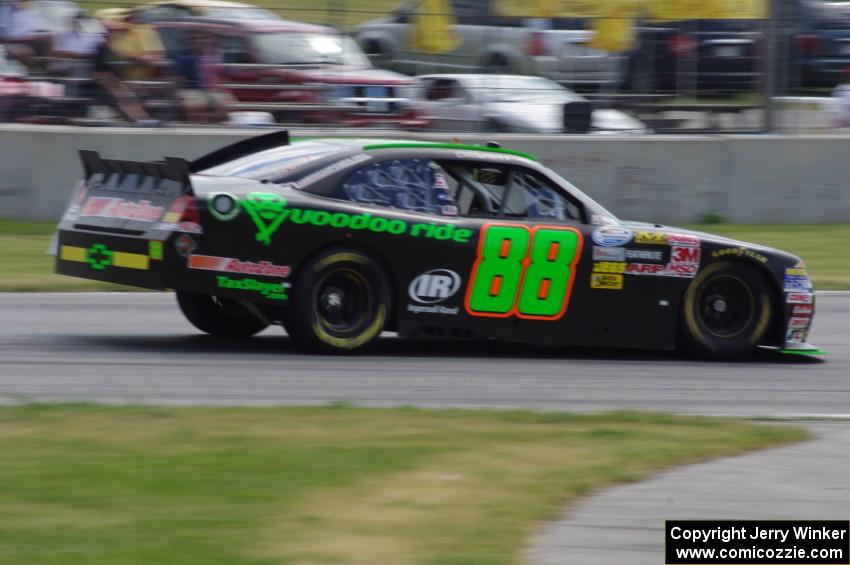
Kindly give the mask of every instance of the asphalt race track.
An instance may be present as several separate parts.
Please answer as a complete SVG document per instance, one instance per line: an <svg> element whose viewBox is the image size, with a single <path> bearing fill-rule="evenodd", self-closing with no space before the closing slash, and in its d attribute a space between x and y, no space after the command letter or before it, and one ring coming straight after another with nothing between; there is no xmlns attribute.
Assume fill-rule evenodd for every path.
<svg viewBox="0 0 850 565"><path fill-rule="evenodd" d="M232 342L200 334L184 320L170 294L149 293L33 294L0 294L0 402L10 403L32 401L85 401L133 403L242 405L326 403L344 401L365 405L400 405L509 407L587 411L618 409L660 410L687 413L774 416L833 416L850 414L850 293L819 294L812 342L830 352L823 360L764 351L746 362L722 363L697 362L673 353L588 349L554 351L525 346L475 342L434 342L387 337L368 356L328 357L305 355L295 350L279 327L272 327L253 339Z"/></svg>

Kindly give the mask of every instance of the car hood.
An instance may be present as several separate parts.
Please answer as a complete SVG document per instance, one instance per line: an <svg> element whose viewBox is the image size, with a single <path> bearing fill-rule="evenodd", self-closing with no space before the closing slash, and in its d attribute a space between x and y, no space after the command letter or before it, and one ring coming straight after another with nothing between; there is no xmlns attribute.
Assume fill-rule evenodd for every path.
<svg viewBox="0 0 850 565"><path fill-rule="evenodd" d="M522 129L540 132L560 132L563 128L563 106L566 100L554 100L545 102L525 103L487 103L488 114L492 117ZM592 126L594 130L611 132L622 131L645 131L647 127L639 121L623 112L616 110L603 109L592 111Z"/></svg>

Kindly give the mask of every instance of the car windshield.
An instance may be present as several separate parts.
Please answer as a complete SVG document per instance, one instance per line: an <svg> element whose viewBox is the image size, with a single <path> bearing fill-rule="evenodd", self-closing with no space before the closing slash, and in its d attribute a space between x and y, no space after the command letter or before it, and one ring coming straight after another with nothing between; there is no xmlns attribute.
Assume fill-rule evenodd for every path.
<svg viewBox="0 0 850 565"><path fill-rule="evenodd" d="M572 99L575 95L566 90L556 83L536 77L501 77L496 76L486 79L477 84L470 87L475 90L477 95L481 100L489 102L521 102L536 99L545 98Z"/></svg>
<svg viewBox="0 0 850 565"><path fill-rule="evenodd" d="M275 33L260 33L253 36L260 62L268 64L328 64L349 66L366 68L370 66L368 59L356 43L350 38L343 36L321 33L273 32Z"/></svg>

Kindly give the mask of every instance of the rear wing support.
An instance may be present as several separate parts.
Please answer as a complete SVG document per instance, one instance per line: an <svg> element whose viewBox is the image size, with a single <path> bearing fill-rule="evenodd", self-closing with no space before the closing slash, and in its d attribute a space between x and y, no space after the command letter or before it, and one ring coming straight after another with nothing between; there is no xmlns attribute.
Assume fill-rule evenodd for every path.
<svg viewBox="0 0 850 565"><path fill-rule="evenodd" d="M123 185L127 180L132 179L136 182L136 189L140 188L142 184L153 181L153 187L160 187L166 184L171 187L179 185L179 194L191 194L190 165L185 159L180 158L168 157L162 162L146 162L101 158L98 152L87 150L80 150L79 154L84 170L84 177L88 182L96 175L102 175L98 186L107 189ZM162 181L172 181L166 183Z"/></svg>

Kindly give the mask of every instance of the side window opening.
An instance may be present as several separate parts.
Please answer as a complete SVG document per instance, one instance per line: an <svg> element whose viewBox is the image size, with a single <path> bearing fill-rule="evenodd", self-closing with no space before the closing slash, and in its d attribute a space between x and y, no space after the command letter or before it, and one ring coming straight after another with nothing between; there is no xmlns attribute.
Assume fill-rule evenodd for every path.
<svg viewBox="0 0 850 565"><path fill-rule="evenodd" d="M582 222L582 208L580 204L562 193L552 182L536 172L518 168L485 164L463 163L443 164L455 181L452 192L460 214L466 216L503 217L507 218Z"/></svg>
<svg viewBox="0 0 850 565"><path fill-rule="evenodd" d="M526 171L515 173L512 178L511 188L503 209L505 216L544 220L548 219L558 221L581 221L581 210L577 204L569 200L546 180L539 176Z"/></svg>
<svg viewBox="0 0 850 565"><path fill-rule="evenodd" d="M413 159L393 159L370 164L352 173L342 184L342 197L350 201L369 205L443 216L458 216L458 209L453 195L457 190L457 181L445 172L440 165L429 159L411 158Z"/></svg>

